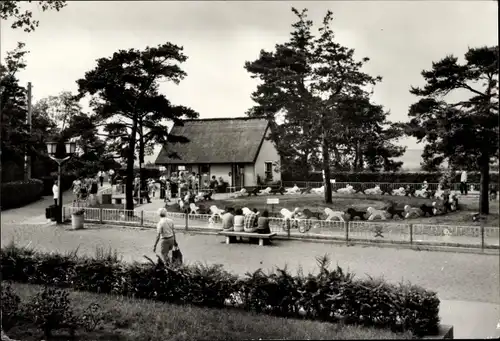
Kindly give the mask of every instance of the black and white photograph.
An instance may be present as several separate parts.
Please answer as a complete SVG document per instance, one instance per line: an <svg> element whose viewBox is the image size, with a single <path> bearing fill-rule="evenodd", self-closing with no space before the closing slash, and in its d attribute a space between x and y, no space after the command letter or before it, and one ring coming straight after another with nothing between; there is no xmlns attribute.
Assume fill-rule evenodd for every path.
<svg viewBox="0 0 500 341"><path fill-rule="evenodd" d="M499 98L498 0L428 1L418 0L394 1L20 1L0 1L1 233L1 341L107 340L112 341L412 339L500 339Z"/></svg>

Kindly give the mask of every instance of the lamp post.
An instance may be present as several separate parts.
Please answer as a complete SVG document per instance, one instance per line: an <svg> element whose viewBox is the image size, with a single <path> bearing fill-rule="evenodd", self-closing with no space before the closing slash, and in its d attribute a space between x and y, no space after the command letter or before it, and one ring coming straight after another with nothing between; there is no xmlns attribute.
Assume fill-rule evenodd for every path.
<svg viewBox="0 0 500 341"><path fill-rule="evenodd" d="M58 206L58 213L56 216L56 221L58 224L62 223L62 206L63 208L62 202L61 175L61 170L63 163L69 160L76 150L76 142L65 142L65 148L67 156L61 159L55 157L58 143L54 142L47 142L47 149L49 156L52 160L56 161L58 165L58 198L57 202Z"/></svg>

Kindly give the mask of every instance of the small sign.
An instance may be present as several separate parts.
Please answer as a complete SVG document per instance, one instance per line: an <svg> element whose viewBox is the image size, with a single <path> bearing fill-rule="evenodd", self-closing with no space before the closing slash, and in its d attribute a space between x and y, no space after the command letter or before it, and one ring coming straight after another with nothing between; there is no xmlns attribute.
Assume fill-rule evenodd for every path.
<svg viewBox="0 0 500 341"><path fill-rule="evenodd" d="M270 205L279 204L279 198L267 198L267 204Z"/></svg>

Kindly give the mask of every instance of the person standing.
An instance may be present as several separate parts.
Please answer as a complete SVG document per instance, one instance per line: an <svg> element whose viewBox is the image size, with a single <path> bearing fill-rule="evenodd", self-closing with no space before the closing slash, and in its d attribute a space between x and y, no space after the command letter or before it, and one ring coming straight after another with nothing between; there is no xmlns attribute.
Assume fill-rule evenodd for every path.
<svg viewBox="0 0 500 341"><path fill-rule="evenodd" d="M99 171L98 173L99 183L100 181L100 186L103 187L104 176L104 172L103 171Z"/></svg>
<svg viewBox="0 0 500 341"><path fill-rule="evenodd" d="M113 177L115 173L116 172L112 169L111 168L108 172L108 181L111 185L112 187L114 183L113 180L114 180Z"/></svg>
<svg viewBox="0 0 500 341"><path fill-rule="evenodd" d="M462 195L467 195L468 191L467 186L467 174L466 170L462 170L460 181L460 191Z"/></svg>
<svg viewBox="0 0 500 341"><path fill-rule="evenodd" d="M98 187L97 181L94 178L90 186L90 192L91 196L92 204L95 204L97 199Z"/></svg>
<svg viewBox="0 0 500 341"><path fill-rule="evenodd" d="M176 244L174 225L173 221L167 217L167 210L164 208L159 208L158 212L160 219L157 225L157 234L153 250L156 253L157 244L160 242L160 257L164 263L164 264L168 264L170 261L170 253Z"/></svg>
<svg viewBox="0 0 500 341"><path fill-rule="evenodd" d="M52 188L54 203L56 206L58 205L59 191L58 181L56 180Z"/></svg>

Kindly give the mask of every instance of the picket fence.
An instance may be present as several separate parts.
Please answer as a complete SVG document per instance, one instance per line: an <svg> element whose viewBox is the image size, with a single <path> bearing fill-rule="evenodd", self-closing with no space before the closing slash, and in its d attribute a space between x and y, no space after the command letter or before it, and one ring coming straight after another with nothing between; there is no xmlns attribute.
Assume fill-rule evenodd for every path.
<svg viewBox="0 0 500 341"><path fill-rule="evenodd" d="M269 218L271 231L276 233L281 237L292 239L328 239L358 242L403 244L442 245L447 246L498 249L500 237L498 227L443 225L412 224L407 221L351 221L347 222L309 219L295 219ZM85 222L99 224L111 224L125 226L145 228L154 228L158 220L158 216L156 211L93 208L65 206L63 212L64 221L71 220L71 214L78 210L83 209ZM207 214L190 214L167 212L168 216L173 220L176 228L186 230L198 231L202 230L216 232L222 229L221 218Z"/></svg>

